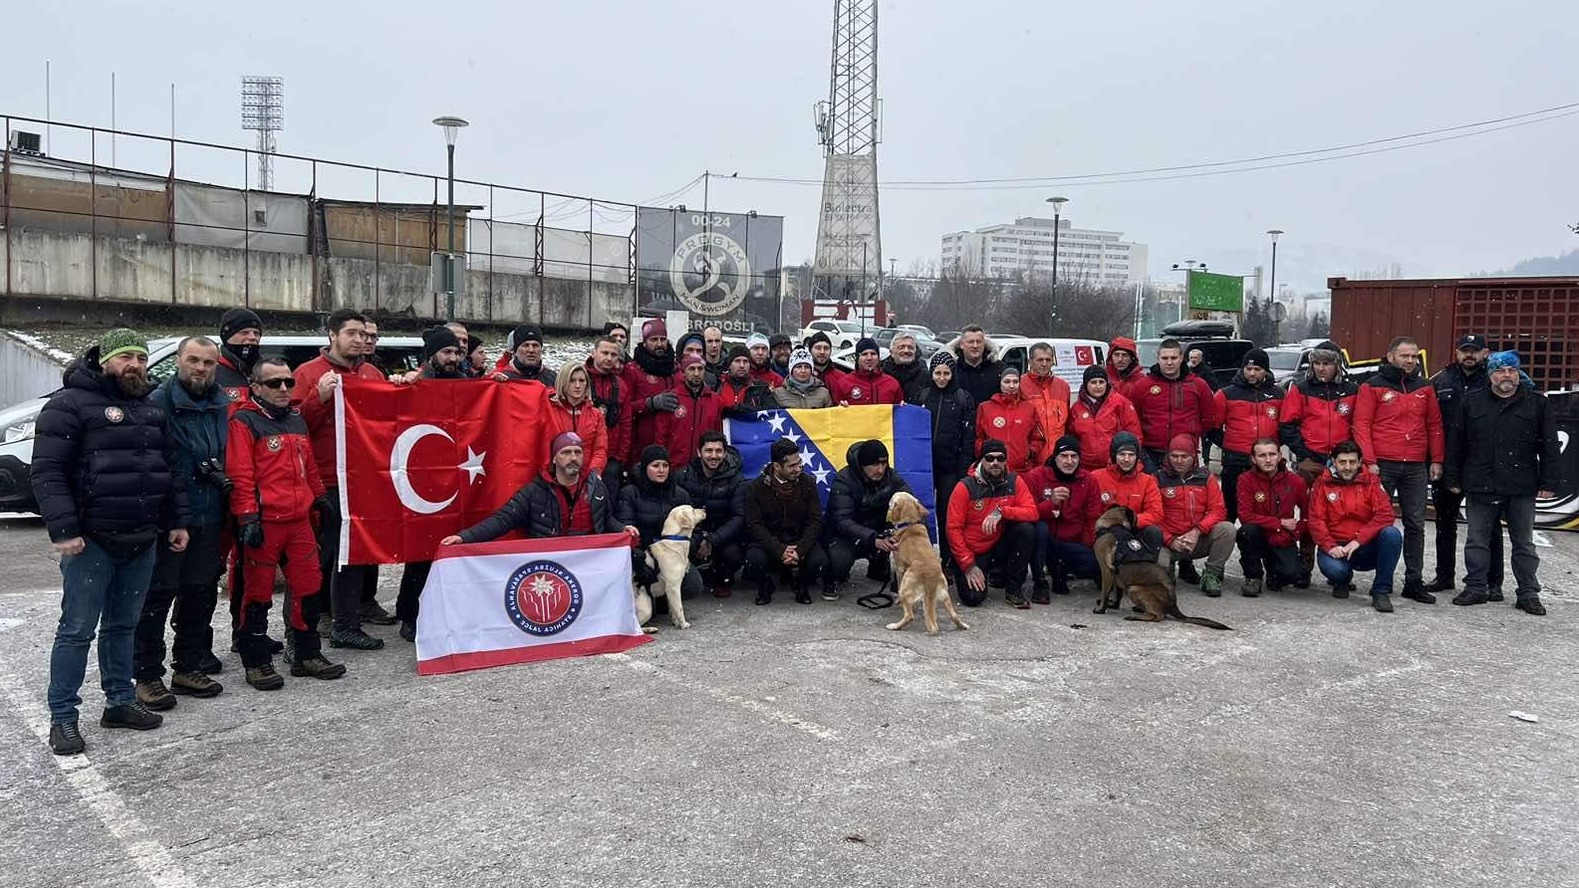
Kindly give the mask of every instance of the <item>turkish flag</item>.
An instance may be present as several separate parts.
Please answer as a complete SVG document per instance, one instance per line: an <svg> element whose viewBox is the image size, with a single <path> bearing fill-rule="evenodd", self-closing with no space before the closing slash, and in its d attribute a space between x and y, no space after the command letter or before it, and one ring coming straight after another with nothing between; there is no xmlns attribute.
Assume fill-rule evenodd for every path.
<svg viewBox="0 0 1579 888"><path fill-rule="evenodd" d="M337 462L342 515L341 564L389 564L431 560L439 540L487 517L540 472L546 462L547 387L533 381L421 380L406 386L347 377L336 393Z"/></svg>

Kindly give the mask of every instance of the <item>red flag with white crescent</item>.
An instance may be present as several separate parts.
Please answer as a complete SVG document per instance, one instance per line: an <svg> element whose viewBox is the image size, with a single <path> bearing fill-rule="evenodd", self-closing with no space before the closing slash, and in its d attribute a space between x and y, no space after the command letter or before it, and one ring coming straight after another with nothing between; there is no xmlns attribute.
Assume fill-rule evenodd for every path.
<svg viewBox="0 0 1579 888"><path fill-rule="evenodd" d="M387 564L431 560L439 540L487 517L540 472L546 462L545 419L548 407L546 386L533 381L494 382L490 380L421 380L406 386L347 377L336 393L335 413L338 473L342 515L341 564Z"/></svg>

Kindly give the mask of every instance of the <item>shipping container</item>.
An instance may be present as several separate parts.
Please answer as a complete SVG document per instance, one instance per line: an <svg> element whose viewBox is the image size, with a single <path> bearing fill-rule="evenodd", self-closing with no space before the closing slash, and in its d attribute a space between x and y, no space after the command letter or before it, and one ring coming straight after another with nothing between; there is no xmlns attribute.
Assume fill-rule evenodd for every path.
<svg viewBox="0 0 1579 888"><path fill-rule="evenodd" d="M1479 278L1352 281L1338 276L1327 281L1332 295L1331 331L1334 340L1356 360L1383 356L1393 336L1411 335L1427 350L1433 372L1452 360L1456 339L1472 333L1486 337L1492 350L1517 350L1528 373L1542 391L1579 388L1579 277L1545 278Z"/></svg>

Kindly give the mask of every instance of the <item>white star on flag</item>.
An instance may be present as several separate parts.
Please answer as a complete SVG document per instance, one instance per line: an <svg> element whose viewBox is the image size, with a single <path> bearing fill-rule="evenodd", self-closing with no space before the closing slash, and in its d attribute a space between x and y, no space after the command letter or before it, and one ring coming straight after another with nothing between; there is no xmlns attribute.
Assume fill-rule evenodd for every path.
<svg viewBox="0 0 1579 888"><path fill-rule="evenodd" d="M787 418L783 413L776 413L768 417L771 429L776 433L783 433L784 429L784 425Z"/></svg>
<svg viewBox="0 0 1579 888"><path fill-rule="evenodd" d="M802 450L800 454L804 464L808 467L814 466L816 454L808 448Z"/></svg>
<svg viewBox="0 0 1579 888"><path fill-rule="evenodd" d="M457 468L466 471L469 475L469 482L475 484L479 477L486 474L483 462L487 452L479 453L475 452L473 448L468 445L468 459Z"/></svg>
<svg viewBox="0 0 1579 888"><path fill-rule="evenodd" d="M790 441L793 443L799 443L803 438L796 432L792 431L785 435L785 439Z"/></svg>
<svg viewBox="0 0 1579 888"><path fill-rule="evenodd" d="M814 470L811 474L816 478L818 486L826 486L828 476L833 473L827 468Z"/></svg>

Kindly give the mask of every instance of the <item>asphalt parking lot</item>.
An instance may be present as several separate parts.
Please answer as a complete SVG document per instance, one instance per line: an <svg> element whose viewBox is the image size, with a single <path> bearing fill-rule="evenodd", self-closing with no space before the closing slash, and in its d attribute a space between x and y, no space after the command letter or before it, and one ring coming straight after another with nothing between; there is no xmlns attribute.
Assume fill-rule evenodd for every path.
<svg viewBox="0 0 1579 888"><path fill-rule="evenodd" d="M102 731L96 675L83 688L87 756L57 760L45 747L47 658L60 598L58 570L36 520L0 521L0 687L12 703L0 715L0 886L124 886L829 885L848 886L1101 885L1106 886L1579 885L1579 855L1570 836L1578 813L1579 534L1551 534L1542 554L1549 617L1531 618L1506 605L1426 607L1399 599L1395 615L1375 614L1363 594L1342 602L1317 589L1242 599L1235 578L1219 601L1184 590L1182 609L1234 625L1233 633L1093 615L1086 583L1052 605L1017 612L996 601L964 613L970 632L884 631L897 611L866 612L852 602L753 606L749 595L687 605L694 627L625 654L419 679L412 647L382 626L383 652L328 652L350 666L341 682L292 679L270 695L245 687L235 655L223 650L225 693L214 700L183 699L157 732ZM384 571L382 599L392 602L399 569Z"/></svg>

